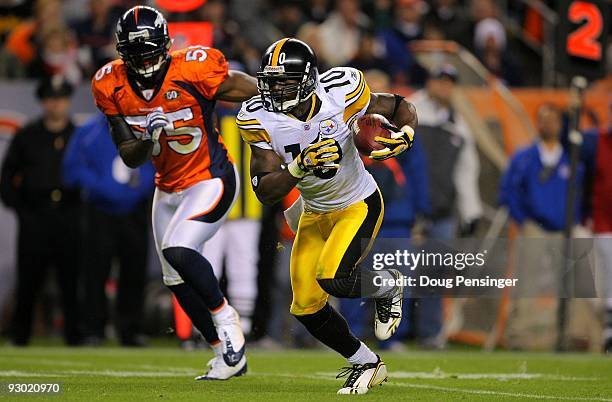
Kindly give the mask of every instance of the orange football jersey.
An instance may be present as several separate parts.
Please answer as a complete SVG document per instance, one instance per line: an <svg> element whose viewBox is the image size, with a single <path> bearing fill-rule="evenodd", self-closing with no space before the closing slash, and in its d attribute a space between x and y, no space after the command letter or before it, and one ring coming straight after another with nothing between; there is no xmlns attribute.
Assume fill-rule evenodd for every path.
<svg viewBox="0 0 612 402"><path fill-rule="evenodd" d="M162 191L173 192L185 189L202 180L221 176L231 171L232 167L227 151L213 123L214 96L218 88L228 75L228 64L222 53L215 49L203 47L190 47L182 50L171 52L168 69L160 87L147 98L127 77L126 66L122 60L116 60L104 66L97 72L92 81L92 90L97 107L107 116L122 116L138 139L146 128L146 115L155 110L161 110L170 120L170 127L164 130L159 139L159 143L154 146L152 161L157 171L156 184Z"/></svg>

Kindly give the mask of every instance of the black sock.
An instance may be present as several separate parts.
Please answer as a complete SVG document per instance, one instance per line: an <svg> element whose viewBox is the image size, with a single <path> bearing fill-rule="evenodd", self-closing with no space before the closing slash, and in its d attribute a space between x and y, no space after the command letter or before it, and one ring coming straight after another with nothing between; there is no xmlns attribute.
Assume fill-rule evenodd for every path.
<svg viewBox="0 0 612 402"><path fill-rule="evenodd" d="M323 308L314 314L295 316L306 328L314 337L324 344L347 358L355 354L361 345L360 341L351 332L345 319L327 303Z"/></svg>
<svg viewBox="0 0 612 402"><path fill-rule="evenodd" d="M206 258L194 250L184 247L170 247L163 250L163 254L168 262L179 274L184 281L198 294L209 310L213 310L222 304L224 298L211 265Z"/></svg>
<svg viewBox="0 0 612 402"><path fill-rule="evenodd" d="M606 310L605 318L604 322L605 321L604 325L606 329L608 329L612 330L612 308L608 307Z"/></svg>
<svg viewBox="0 0 612 402"><path fill-rule="evenodd" d="M211 315L203 301L191 287L185 283L181 284L167 287L172 291L182 308L189 317L194 325L201 333L207 342L211 344L218 342L219 338L216 329L212 320Z"/></svg>

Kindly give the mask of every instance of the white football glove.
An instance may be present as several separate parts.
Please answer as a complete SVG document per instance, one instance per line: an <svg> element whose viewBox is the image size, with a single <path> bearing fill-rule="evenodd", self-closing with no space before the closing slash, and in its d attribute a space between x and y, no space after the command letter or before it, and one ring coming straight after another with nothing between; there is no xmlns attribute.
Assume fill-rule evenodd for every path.
<svg viewBox="0 0 612 402"><path fill-rule="evenodd" d="M170 121L161 110L156 110L146 115L146 128L145 132L142 137L142 140L151 140L154 142L158 142L160 136L162 131L170 126Z"/></svg>

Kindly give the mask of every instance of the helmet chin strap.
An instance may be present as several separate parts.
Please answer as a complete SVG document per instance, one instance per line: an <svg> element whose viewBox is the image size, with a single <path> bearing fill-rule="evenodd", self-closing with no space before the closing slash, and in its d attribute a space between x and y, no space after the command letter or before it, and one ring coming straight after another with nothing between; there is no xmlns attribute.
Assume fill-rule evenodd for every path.
<svg viewBox="0 0 612 402"><path fill-rule="evenodd" d="M283 111L283 113L289 113L301 104L311 99L311 98L314 94L316 91L314 90L309 93L305 98L300 98L301 92L301 87L295 98L291 100L282 102L281 105L285 107Z"/></svg>
<svg viewBox="0 0 612 402"><path fill-rule="evenodd" d="M164 58L166 59L161 60L154 66L152 66L150 73L138 71L142 69L135 69L129 68L128 70L136 81L140 86L146 88L150 88L154 86L159 81L158 78L164 73L169 61L169 57Z"/></svg>

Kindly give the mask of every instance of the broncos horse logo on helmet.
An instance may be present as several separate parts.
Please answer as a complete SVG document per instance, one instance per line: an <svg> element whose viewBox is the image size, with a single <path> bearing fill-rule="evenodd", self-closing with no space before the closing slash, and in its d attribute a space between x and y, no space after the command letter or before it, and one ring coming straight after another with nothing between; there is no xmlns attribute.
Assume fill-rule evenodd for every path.
<svg viewBox="0 0 612 402"><path fill-rule="evenodd" d="M118 19L116 30L117 44L116 49L128 68L128 73L142 82L154 81L167 60L171 42L168 32L168 25L163 15L154 8L146 6L136 6L127 11Z"/></svg>
<svg viewBox="0 0 612 402"><path fill-rule="evenodd" d="M315 91L318 77L317 60L313 51L305 42L292 38L284 38L274 43L267 49L262 58L261 69L257 74L258 82L258 88L266 111L286 113L297 105L310 97Z"/></svg>

